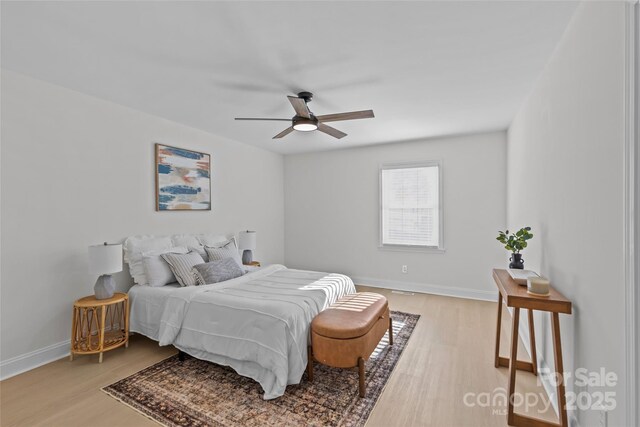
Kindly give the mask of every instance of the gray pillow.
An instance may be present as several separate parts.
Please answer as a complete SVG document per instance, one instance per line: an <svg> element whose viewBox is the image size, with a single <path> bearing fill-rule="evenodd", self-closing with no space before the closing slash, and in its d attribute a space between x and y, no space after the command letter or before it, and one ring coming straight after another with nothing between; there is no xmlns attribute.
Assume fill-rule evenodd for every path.
<svg viewBox="0 0 640 427"><path fill-rule="evenodd" d="M226 258L224 259L211 261L207 263L196 265L192 268L192 273L199 285L211 284L233 279L241 276L245 273L240 266L231 258Z"/></svg>
<svg viewBox="0 0 640 427"><path fill-rule="evenodd" d="M174 274L181 286L194 286L198 284L191 272L193 266L204 263L203 259L197 252L193 251L185 254L167 253L161 255L164 260L168 263L171 270Z"/></svg>
<svg viewBox="0 0 640 427"><path fill-rule="evenodd" d="M207 254L210 261L221 260L227 258L232 258L237 264L240 268L242 266L242 262L236 245L235 240L231 240L224 245L219 247L215 247L205 246L205 250Z"/></svg>

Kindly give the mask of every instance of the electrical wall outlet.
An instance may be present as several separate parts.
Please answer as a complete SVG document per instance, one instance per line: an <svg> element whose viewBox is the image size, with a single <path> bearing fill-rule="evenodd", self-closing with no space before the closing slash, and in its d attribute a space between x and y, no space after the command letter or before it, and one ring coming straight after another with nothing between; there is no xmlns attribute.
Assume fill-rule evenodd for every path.
<svg viewBox="0 0 640 427"><path fill-rule="evenodd" d="M406 273L405 274L408 272L408 268L407 265L403 265L402 268L402 273Z"/></svg>

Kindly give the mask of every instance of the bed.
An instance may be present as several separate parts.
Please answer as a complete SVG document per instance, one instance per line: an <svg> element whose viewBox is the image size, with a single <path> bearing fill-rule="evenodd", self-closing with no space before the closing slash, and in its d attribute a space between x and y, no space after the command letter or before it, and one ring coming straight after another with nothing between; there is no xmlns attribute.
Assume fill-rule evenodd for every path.
<svg viewBox="0 0 640 427"><path fill-rule="evenodd" d="M197 358L232 367L238 374L252 378L260 384L264 391L263 399L272 399L283 395L287 384L299 384L307 362L307 349L310 323L315 316L342 296L357 292L350 277L339 274L289 269L282 265L270 265L249 272L241 277L210 285L182 287L175 285L156 287L136 285L130 289L130 330L144 335L164 345L171 345Z"/></svg>

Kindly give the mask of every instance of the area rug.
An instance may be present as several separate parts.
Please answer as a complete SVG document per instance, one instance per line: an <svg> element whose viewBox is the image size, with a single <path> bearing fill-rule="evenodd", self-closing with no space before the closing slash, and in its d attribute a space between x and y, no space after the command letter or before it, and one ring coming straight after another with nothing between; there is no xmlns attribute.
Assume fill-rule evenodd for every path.
<svg viewBox="0 0 640 427"><path fill-rule="evenodd" d="M190 357L181 362L176 355L101 389L108 394L162 425L172 427L300 426L331 426L352 427L364 425L409 340L420 315L391 311L394 328L394 345L389 347L386 334L366 364L366 398L360 398L358 394L358 370L331 368L318 363L314 363L314 382L308 382L305 372L300 384L288 386L284 395L276 399L266 401L262 399L263 392L258 383L253 380L239 375L232 369Z"/></svg>

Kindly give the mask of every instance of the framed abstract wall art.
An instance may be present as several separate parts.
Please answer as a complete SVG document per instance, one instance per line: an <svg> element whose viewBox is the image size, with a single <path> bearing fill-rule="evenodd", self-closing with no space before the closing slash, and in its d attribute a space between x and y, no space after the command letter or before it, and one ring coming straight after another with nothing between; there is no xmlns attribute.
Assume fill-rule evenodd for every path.
<svg viewBox="0 0 640 427"><path fill-rule="evenodd" d="M156 182L156 211L196 210L211 210L211 197L210 174L211 160L209 154L189 150L156 143L155 148Z"/></svg>

